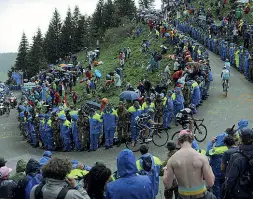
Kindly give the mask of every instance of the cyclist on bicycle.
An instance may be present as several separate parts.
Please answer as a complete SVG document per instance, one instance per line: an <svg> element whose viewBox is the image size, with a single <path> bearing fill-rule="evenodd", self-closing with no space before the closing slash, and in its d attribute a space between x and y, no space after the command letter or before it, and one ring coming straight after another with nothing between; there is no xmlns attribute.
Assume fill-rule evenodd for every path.
<svg viewBox="0 0 253 199"><path fill-rule="evenodd" d="M223 91L224 89L224 84L226 80L227 83L229 89L229 83L230 73L226 66L224 66L221 74L221 77L223 81L222 85L223 87Z"/></svg>
<svg viewBox="0 0 253 199"><path fill-rule="evenodd" d="M230 71L231 64L230 63L228 59L225 60L225 65L228 70Z"/></svg>
<svg viewBox="0 0 253 199"><path fill-rule="evenodd" d="M150 131L149 133L150 125L155 124L156 124L153 119L154 117L154 111L155 110L151 109L146 113L143 113L139 116L135 118L137 126L141 129L139 130L145 130L145 134L142 136L146 137L145 142L149 142L153 140L150 138L148 138Z"/></svg>
<svg viewBox="0 0 253 199"><path fill-rule="evenodd" d="M6 112L7 113L9 114L10 112L10 106L9 108L10 102L7 100L5 100L4 105Z"/></svg>

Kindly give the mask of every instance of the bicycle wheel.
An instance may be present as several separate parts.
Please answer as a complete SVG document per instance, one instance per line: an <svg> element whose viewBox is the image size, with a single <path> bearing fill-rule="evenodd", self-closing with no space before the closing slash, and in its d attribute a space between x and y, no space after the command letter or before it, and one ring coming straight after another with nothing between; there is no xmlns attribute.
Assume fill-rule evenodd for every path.
<svg viewBox="0 0 253 199"><path fill-rule="evenodd" d="M152 136L152 141L155 145L159 147L163 146L168 142L169 136L167 130L158 129L154 129Z"/></svg>
<svg viewBox="0 0 253 199"><path fill-rule="evenodd" d="M141 144L139 143L141 143L139 139L137 138L136 142L134 143L133 144L132 139L130 135L126 140L125 144L128 149L134 152L138 152L140 149Z"/></svg>
<svg viewBox="0 0 253 199"><path fill-rule="evenodd" d="M177 131L177 132L173 134L172 139L172 140L177 142L178 140L179 135L180 131Z"/></svg>
<svg viewBox="0 0 253 199"><path fill-rule="evenodd" d="M195 138L198 142L202 142L206 139L207 135L207 129L205 125L201 124L199 126L195 127L194 134Z"/></svg>
<svg viewBox="0 0 253 199"><path fill-rule="evenodd" d="M228 87L228 85L225 81L224 86L224 91L225 97L227 97Z"/></svg>

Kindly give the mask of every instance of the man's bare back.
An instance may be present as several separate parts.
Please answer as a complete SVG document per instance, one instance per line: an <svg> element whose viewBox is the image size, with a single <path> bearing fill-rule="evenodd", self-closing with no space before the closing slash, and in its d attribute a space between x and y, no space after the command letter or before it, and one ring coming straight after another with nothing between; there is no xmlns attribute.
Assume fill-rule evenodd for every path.
<svg viewBox="0 0 253 199"><path fill-rule="evenodd" d="M185 188L189 188L198 186L203 185L203 176L202 169L204 162L205 157L192 148L182 149L178 151L171 157L170 162L171 165L173 169L179 185L185 187Z"/></svg>
<svg viewBox="0 0 253 199"><path fill-rule="evenodd" d="M172 186L173 177L175 176L178 182L179 192L182 198L189 196L198 196L206 192L206 186L209 187L213 186L214 180L214 176L211 168L208 161L207 157L201 154L196 151L191 147L191 143L185 142L181 145L181 149L178 151L168 160L166 168L165 168L163 180L166 187L168 189ZM204 182L204 178L205 180L207 182Z"/></svg>

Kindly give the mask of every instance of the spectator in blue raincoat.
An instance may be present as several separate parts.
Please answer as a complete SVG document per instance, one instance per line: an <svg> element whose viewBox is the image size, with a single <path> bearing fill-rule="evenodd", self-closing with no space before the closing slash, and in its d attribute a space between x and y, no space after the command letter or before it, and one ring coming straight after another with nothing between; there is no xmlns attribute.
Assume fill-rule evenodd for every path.
<svg viewBox="0 0 253 199"><path fill-rule="evenodd" d="M61 130L61 134L63 141L63 152L70 151L71 151L71 136L70 138L71 130L71 124L67 119L65 115L62 115L58 118L63 121L61 128L60 126Z"/></svg>
<svg viewBox="0 0 253 199"><path fill-rule="evenodd" d="M174 118L175 123L176 125L176 119L174 113L174 106L172 98L173 92L170 90L169 89L167 96L165 101L164 99L163 114L163 127L166 129L171 129L170 125L173 118Z"/></svg>
<svg viewBox="0 0 253 199"><path fill-rule="evenodd" d="M33 147L36 147L38 143L37 140L37 136L35 130L34 122L34 118L33 117L29 117L28 119L29 123L29 131L30 135L31 143Z"/></svg>
<svg viewBox="0 0 253 199"><path fill-rule="evenodd" d="M172 98L174 106L174 114L176 117L176 115L180 110L184 109L184 98L180 87L176 87L175 89L175 93L172 94Z"/></svg>
<svg viewBox="0 0 253 199"><path fill-rule="evenodd" d="M188 83L191 84L191 103L195 105L197 107L199 105L200 105L201 96L200 95L200 90L199 86L197 82L193 80L192 80Z"/></svg>
<svg viewBox="0 0 253 199"><path fill-rule="evenodd" d="M153 198L155 199L156 195L158 194L159 188L159 177L162 164L161 160L155 156L154 156L149 153L148 152L149 149L147 145L145 144L140 147L141 157L136 161L137 169L139 170L139 174L142 175L147 175L150 179L151 180L154 192L154 194Z"/></svg>
<svg viewBox="0 0 253 199"><path fill-rule="evenodd" d="M32 135L34 131L34 127L32 123L32 116L29 116L27 120L27 124L28 134L27 133L28 138L27 136L28 141L32 143L33 145Z"/></svg>
<svg viewBox="0 0 253 199"><path fill-rule="evenodd" d="M51 121L50 116L49 114L45 114L45 119L44 128L45 134L45 138L44 142L46 149L50 150L54 150L54 147L53 134L51 126L52 120Z"/></svg>
<svg viewBox="0 0 253 199"><path fill-rule="evenodd" d="M128 111L130 114L130 125L131 135L132 141L135 141L138 134L139 130L136 124L136 120L135 120L137 116L140 116L142 112L141 109L141 108L138 101L135 101L133 106L131 106L128 110Z"/></svg>
<svg viewBox="0 0 253 199"><path fill-rule="evenodd" d="M99 135L101 131L101 127L102 123L101 116L98 114L96 112L93 108L90 112L89 118L90 134L90 147L89 151L96 151L98 147L98 143Z"/></svg>
<svg viewBox="0 0 253 199"><path fill-rule="evenodd" d="M79 141L79 136L78 136L79 134L77 126L78 115L77 114L73 114L72 117L72 131L73 139L75 147L75 150L80 151L82 147L81 146L80 139Z"/></svg>
<svg viewBox="0 0 253 199"><path fill-rule="evenodd" d="M208 142L206 155L210 157L210 165L212 168L213 172L215 176L215 180L213 188L213 193L217 198L218 199L222 199L222 186L225 180L225 178L224 174L221 170L221 166L222 158L223 153L228 150L227 145L226 147L224 143L224 139L228 134L225 132L224 132L213 138L212 141Z"/></svg>
<svg viewBox="0 0 253 199"><path fill-rule="evenodd" d="M52 157L52 152L50 151L45 151L43 154L41 159L39 160L40 166L41 167L48 163L48 162Z"/></svg>
<svg viewBox="0 0 253 199"><path fill-rule="evenodd" d="M152 184L148 176L138 175L138 170L136 164L136 160L134 155L133 152L128 149L124 149L126 150L121 151L118 156L117 159L117 166L118 178L114 181L107 184L106 194L105 199L128 199L132 198L139 199L152 199L154 195L154 191L152 187Z"/></svg>
<svg viewBox="0 0 253 199"><path fill-rule="evenodd" d="M113 141L115 132L117 125L118 120L118 116L116 111L112 109L110 104L107 104L106 108L104 109L102 113L101 118L103 120L103 124L106 144L105 148L108 149L113 147Z"/></svg>

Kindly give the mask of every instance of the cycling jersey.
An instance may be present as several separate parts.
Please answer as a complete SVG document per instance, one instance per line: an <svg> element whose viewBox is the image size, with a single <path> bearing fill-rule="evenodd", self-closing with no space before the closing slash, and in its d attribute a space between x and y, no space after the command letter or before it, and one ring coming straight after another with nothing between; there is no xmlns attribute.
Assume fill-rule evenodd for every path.
<svg viewBox="0 0 253 199"><path fill-rule="evenodd" d="M141 115L136 117L135 120L136 120L136 124L139 126L147 126L152 120L151 116L147 114L141 114Z"/></svg>
<svg viewBox="0 0 253 199"><path fill-rule="evenodd" d="M225 62L226 69L230 71L230 66L231 66L230 62Z"/></svg>
<svg viewBox="0 0 253 199"><path fill-rule="evenodd" d="M230 76L230 73L228 69L223 69L221 74L221 78L224 80L229 80Z"/></svg>

